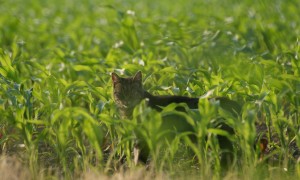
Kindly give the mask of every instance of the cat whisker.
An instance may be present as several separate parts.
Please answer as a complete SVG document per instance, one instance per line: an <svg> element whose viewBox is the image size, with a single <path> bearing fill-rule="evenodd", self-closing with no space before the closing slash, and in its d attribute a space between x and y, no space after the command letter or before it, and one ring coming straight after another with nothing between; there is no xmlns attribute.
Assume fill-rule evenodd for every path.
<svg viewBox="0 0 300 180"><path fill-rule="evenodd" d="M128 106L123 104L123 106L122 104L123 108L128 108Z"/></svg>

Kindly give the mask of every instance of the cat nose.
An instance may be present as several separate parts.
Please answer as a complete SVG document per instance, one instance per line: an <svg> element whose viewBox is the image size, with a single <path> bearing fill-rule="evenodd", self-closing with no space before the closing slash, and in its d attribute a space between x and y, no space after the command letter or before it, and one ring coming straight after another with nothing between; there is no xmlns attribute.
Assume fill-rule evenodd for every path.
<svg viewBox="0 0 300 180"><path fill-rule="evenodd" d="M123 104L126 108L127 106L128 108L129 102L125 101L127 102L123 102Z"/></svg>

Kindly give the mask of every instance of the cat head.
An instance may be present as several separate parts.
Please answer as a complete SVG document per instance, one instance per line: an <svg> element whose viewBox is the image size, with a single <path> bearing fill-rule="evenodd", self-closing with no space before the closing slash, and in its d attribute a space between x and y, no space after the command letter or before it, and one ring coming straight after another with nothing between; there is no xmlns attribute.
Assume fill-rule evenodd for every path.
<svg viewBox="0 0 300 180"><path fill-rule="evenodd" d="M144 92L142 84L142 75L141 71L138 71L134 76L125 78L123 77L119 77L116 73L112 73L113 91L114 100L120 111L121 115L121 116L130 117L135 106L139 104L144 97Z"/></svg>

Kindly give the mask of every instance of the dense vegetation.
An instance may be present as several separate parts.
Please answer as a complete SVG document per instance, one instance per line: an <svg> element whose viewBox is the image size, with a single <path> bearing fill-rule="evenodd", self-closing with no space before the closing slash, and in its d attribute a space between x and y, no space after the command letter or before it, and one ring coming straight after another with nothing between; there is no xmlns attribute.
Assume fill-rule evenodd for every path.
<svg viewBox="0 0 300 180"><path fill-rule="evenodd" d="M146 172L152 177L165 176L175 178L194 177L219 179L224 177L245 179L262 178L300 178L299 152L296 145L300 145L299 123L300 97L300 68L299 53L300 17L299 12L300 4L299 0L261 0L229 1L208 0L148 1L120 0L90 1L68 0L11 0L0 2L0 142L1 162L7 157L15 157L16 161L21 161L24 169L28 169L31 178L45 177L65 178L77 178L92 173L111 176L123 169L127 172L135 172L136 168L133 163L132 154L135 138L132 130L140 129L151 148L151 162ZM164 133L157 131L164 113L173 112L173 106L167 108L161 114L142 105L136 108L135 115L142 116L142 122L138 122L136 118L129 120L120 120L112 98L112 85L110 73L115 72L124 76L134 75L139 69L143 72L145 89L154 94L170 94L197 97L206 95L210 97L223 96L241 103L242 113L239 117L233 117L220 109L218 103L209 103L204 99L199 102L199 109L202 119L196 124L198 144L191 143L187 138L187 134L180 134L166 146L160 146L156 139ZM219 158L220 149L214 135L222 132L208 126L210 121L220 116L225 117L227 123L234 127L236 134L230 137L235 146L234 165L225 171L220 165ZM262 152L257 148L262 137L268 140L267 152ZM184 116L187 120L195 118L195 111L188 111Z"/></svg>

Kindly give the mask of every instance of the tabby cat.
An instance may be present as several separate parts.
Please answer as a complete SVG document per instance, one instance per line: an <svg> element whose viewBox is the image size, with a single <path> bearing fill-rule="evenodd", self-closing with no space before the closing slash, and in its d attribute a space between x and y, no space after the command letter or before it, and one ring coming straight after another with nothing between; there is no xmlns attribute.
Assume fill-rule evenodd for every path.
<svg viewBox="0 0 300 180"><path fill-rule="evenodd" d="M133 111L134 107L140 103L144 99L148 99L148 106L160 111L162 107L166 106L172 103L186 103L190 109L198 109L198 104L199 98L194 98L182 96L173 96L167 95L159 96L155 96L143 89L142 80L142 74L140 70L132 77L126 77L128 78L119 77L116 73L112 73L114 99L119 110L121 117L126 118L131 118ZM234 101L228 99L223 97L215 97L214 100L220 101L220 106L224 109L235 114L241 111L239 104Z"/></svg>
<svg viewBox="0 0 300 180"><path fill-rule="evenodd" d="M198 109L198 104L199 98L194 98L182 96L171 96L167 95L161 96L155 96L143 89L142 80L142 74L139 70L134 76L125 78L123 77L119 77L116 73L112 73L113 89L113 94L115 102L119 110L120 114L122 118L131 118L135 106L139 104L143 99L147 99L147 105L159 111L161 111L163 107L168 105L172 103L186 103L190 109ZM167 118L163 119L163 126L173 126L181 131L194 131L193 127L183 119L172 117L174 118ZM220 106L224 109L234 114L238 114L241 110L239 104L234 101L228 99L223 97L218 97L213 99L220 102ZM222 136L218 136L219 144L221 149L227 149L224 151L232 151L232 144L226 137ZM139 156L138 159L146 163L149 152L149 150L144 143L140 141L139 145L138 145L142 152ZM219 124L218 128L220 128L230 133L234 133L233 129L225 124ZM226 165L228 158L224 159Z"/></svg>

